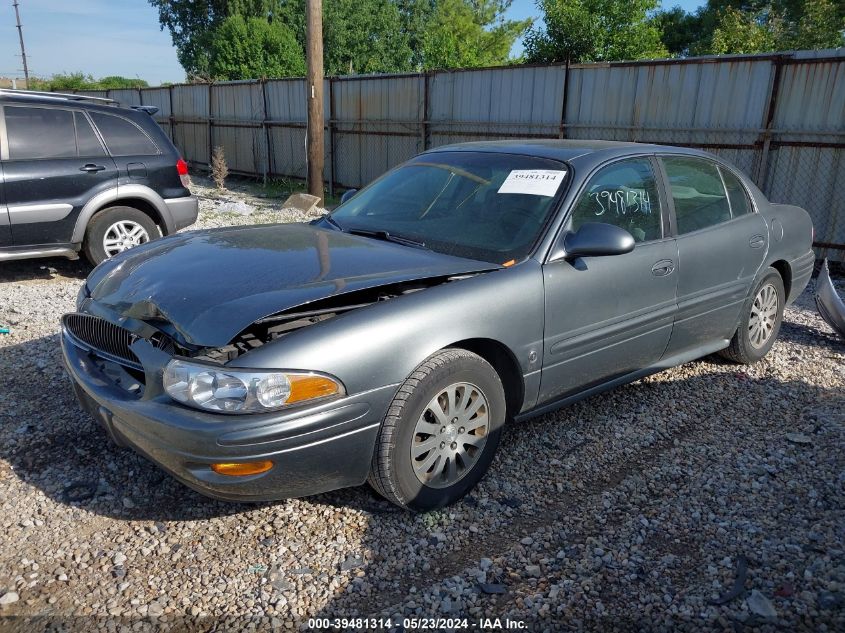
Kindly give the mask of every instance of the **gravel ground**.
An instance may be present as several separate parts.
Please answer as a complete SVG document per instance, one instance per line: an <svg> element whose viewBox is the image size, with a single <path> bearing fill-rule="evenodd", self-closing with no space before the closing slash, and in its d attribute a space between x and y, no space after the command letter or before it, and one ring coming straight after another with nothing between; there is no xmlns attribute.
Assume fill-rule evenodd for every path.
<svg viewBox="0 0 845 633"><path fill-rule="evenodd" d="M710 357L656 375L507 430L490 474L468 498L446 510L413 516L389 505L365 487L272 504L236 505L209 500L185 488L130 451L112 447L94 421L79 410L61 368L56 318L72 308L78 287L91 268L80 262L37 260L2 265L0 272L0 325L11 325L12 334L0 337L0 531L0 630L59 624L69 629L147 630L174 625L178 629L306 628L308 618L390 617L395 628L409 617L466 617L469 629L478 631L481 617L524 622L524 630L772 630L841 631L845 626L845 345L816 314L809 289L787 312L780 338L767 359L749 368ZM278 212L279 200L252 196L246 184L220 200L203 180L195 187L202 198L200 227L304 219L291 211ZM226 204L254 206L250 215L218 212Z"/></svg>

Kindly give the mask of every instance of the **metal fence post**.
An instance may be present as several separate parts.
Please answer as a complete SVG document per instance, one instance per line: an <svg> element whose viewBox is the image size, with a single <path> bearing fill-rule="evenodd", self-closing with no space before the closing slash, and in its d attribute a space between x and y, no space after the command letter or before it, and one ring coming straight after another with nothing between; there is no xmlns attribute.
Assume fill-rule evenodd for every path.
<svg viewBox="0 0 845 633"><path fill-rule="evenodd" d="M430 106L430 80L434 73L430 71L423 74L423 92L422 99L423 101L421 127L421 136L422 150L424 151L430 148L430 132L429 128Z"/></svg>
<svg viewBox="0 0 845 633"><path fill-rule="evenodd" d="M213 82L208 83L208 122L207 126L208 146L208 162L209 168L211 168L213 155L213 127L214 123L213 108L212 104L213 100L213 92L212 90Z"/></svg>
<svg viewBox="0 0 845 633"><path fill-rule="evenodd" d="M773 60L774 72L770 86L769 95L763 118L763 128L758 141L761 147L759 161L756 167L754 180L760 190L765 192L765 181L768 169L769 155L772 134L771 129L777 105L777 100L780 88L783 62L783 56L778 56Z"/></svg>
<svg viewBox="0 0 845 633"><path fill-rule="evenodd" d="M266 183L268 176L272 177L273 170L272 159L272 148L270 128L268 122L269 116L268 101L266 88L267 82L266 78L262 78L260 83L262 92L263 110L262 126L264 134L265 146L266 153L265 156L264 182Z"/></svg>
<svg viewBox="0 0 845 633"><path fill-rule="evenodd" d="M570 59L567 57L565 68L564 82L562 100L560 123L558 138L563 139L567 137L566 122L566 115L568 100L568 93L570 74Z"/></svg>
<svg viewBox="0 0 845 633"><path fill-rule="evenodd" d="M335 104L333 96L334 77L328 77L329 89L329 115L327 123L327 129L329 144L329 165L328 192L330 197L334 197L335 173L335 137L334 133L335 121Z"/></svg>
<svg viewBox="0 0 845 633"><path fill-rule="evenodd" d="M171 139L175 145L176 144L175 125L175 121L173 99L173 85L171 84L168 88L169 110L170 113L168 118L169 122ZM180 151L185 152L184 147Z"/></svg>

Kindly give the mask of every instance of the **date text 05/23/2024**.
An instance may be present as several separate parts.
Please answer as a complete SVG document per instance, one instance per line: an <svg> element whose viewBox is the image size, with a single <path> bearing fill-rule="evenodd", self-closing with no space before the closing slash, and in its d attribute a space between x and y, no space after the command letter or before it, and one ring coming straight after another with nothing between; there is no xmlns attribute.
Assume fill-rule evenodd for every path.
<svg viewBox="0 0 845 633"><path fill-rule="evenodd" d="M401 626L402 630L410 631L466 630L526 630L527 626L524 621L507 618L488 617L475 619L463 618L404 618L400 620L392 618L360 618L312 618L308 620L308 628L316 630L390 630Z"/></svg>

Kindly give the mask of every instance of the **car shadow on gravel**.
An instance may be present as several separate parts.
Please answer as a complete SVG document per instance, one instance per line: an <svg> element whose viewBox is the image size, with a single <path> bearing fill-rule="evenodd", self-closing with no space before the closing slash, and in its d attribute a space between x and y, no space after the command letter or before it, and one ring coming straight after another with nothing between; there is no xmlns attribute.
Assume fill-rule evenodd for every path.
<svg viewBox="0 0 845 633"><path fill-rule="evenodd" d="M63 367L58 334L0 348L0 367L14 367L15 371L7 375L0 394L0 456L11 468L11 472L0 463L0 483L13 476L39 489L54 502L78 507L108 517L127 520L178 521L201 520L260 509L272 503L235 503L213 500L188 488L130 449L115 445L96 421L80 408ZM322 502L338 506L355 507L372 512L389 512L397 509L365 486L314 497Z"/></svg>
<svg viewBox="0 0 845 633"><path fill-rule="evenodd" d="M15 366L16 371L8 375L0 399L0 456L7 461L17 478L37 487L56 502L81 507L98 514L118 519L164 521L199 520L259 509L273 503L235 503L212 500L188 488L130 449L115 446L96 421L79 407L70 384L64 373L58 334L0 348L0 366ZM380 497L368 485L310 497L314 503L355 509L376 514L405 513ZM710 376L690 378L684 381L684 391L700 395L725 379L738 380L759 386L772 379L750 379L739 367L712 355L705 360L718 368L737 367L737 373L717 372ZM577 415L597 416L616 415L605 396L599 395L565 409L563 413L553 413L519 425L529 431L534 426L544 426L550 418L567 417L566 411L580 411ZM806 345L818 337L820 346L843 347L842 342L830 335L800 324L784 322L783 337ZM831 396L809 385L801 385L809 402L826 400ZM644 382L636 382L611 392L649 390ZM11 474L0 472L0 482Z"/></svg>
<svg viewBox="0 0 845 633"><path fill-rule="evenodd" d="M53 279L57 276L84 281L94 268L88 261L81 257L77 260L69 260L65 258L52 258L21 260L5 262L0 267L0 282L18 282L42 279L47 280Z"/></svg>
<svg viewBox="0 0 845 633"><path fill-rule="evenodd" d="M500 451L482 485L452 508L480 526L469 548L457 549L425 529L426 519L400 510L381 500L366 486L314 496L307 500L315 517L328 508L367 512L367 524L359 548L367 562L349 561L349 568L339 575L345 585L362 579L378 590L367 595L341 590L310 617L336 617L373 614L403 602L414 587L423 588L460 574L484 557L493 558L504 555L540 527L553 526L571 511L571 503L594 504L632 473L647 475L663 455L682 443L708 441L706 433L698 437L699 424L708 429L708 419L729 421L738 393L768 408L771 417L761 432L779 442L798 425L814 440L813 429L823 429L826 419L845 410L845 394L800 380L783 381L767 375L752 376L742 367L701 361L689 364L694 371L672 370L577 403L570 407L506 429ZM0 400L0 493L8 498L21 483L41 491L53 502L122 521L204 521L231 515L249 515L277 504L235 504L208 499L182 485L130 450L113 446L97 423L80 409L62 367L58 334L0 348L0 369L9 367ZM485 612L503 616L511 610L522 579L506 577L487 579L506 593L484 596ZM402 563L399 570L386 560L403 561L399 548L392 557L381 552L394 545L397 535L402 535L398 546L431 542L430 555ZM557 460L557 469L573 465L578 485L576 490L557 494L550 478L550 458ZM630 442L637 448L626 457L600 452L585 460L588 444L612 447L614 442ZM666 397L677 403L695 399L701 419L678 419L682 409L664 406ZM609 431L620 422L635 421L635 433L615 441ZM482 517L492 511L506 518L505 529L485 530ZM585 523L578 528L588 535L614 529L612 525ZM519 483L529 481L543 493L521 498ZM685 561L694 568L700 543L694 543ZM511 459L514 454L532 454L530 462ZM287 587L291 579L280 579L279 587ZM800 504L788 510L802 512Z"/></svg>

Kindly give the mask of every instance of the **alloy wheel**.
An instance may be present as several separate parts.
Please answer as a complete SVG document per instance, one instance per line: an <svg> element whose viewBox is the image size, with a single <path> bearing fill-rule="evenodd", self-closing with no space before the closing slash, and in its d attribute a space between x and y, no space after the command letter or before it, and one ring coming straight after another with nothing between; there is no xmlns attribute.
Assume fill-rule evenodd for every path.
<svg viewBox="0 0 845 633"><path fill-rule="evenodd" d="M106 231L103 240L103 247L105 252L108 257L112 257L116 254L147 242L150 240L147 230L137 222L130 220L122 220L112 224Z"/></svg>
<svg viewBox="0 0 845 633"><path fill-rule="evenodd" d="M748 325L750 344L756 349L760 349L768 342L776 326L779 305L778 292L772 284L766 284L758 291L751 309L751 313Z"/></svg>
<svg viewBox="0 0 845 633"><path fill-rule="evenodd" d="M489 431L489 408L487 398L477 386L463 382L449 385L432 398L423 411L416 424L411 449L411 458L414 471L419 481L427 486L435 488L445 488L454 484L470 472L484 449Z"/></svg>

